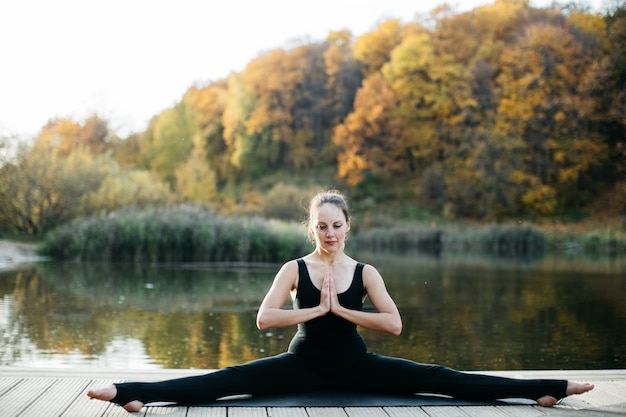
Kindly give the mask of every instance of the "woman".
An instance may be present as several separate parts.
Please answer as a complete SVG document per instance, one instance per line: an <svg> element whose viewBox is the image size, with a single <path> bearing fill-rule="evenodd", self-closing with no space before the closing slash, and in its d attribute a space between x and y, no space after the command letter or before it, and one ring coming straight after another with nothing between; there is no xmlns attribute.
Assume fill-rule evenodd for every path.
<svg viewBox="0 0 626 417"><path fill-rule="evenodd" d="M360 263L345 254L344 249L350 226L350 217L346 199L335 190L315 195L310 204L309 229L315 248L313 252L300 259L289 261L278 272L258 311L257 326L261 329L298 325L298 329L289 346L288 352L219 370L209 374L149 383L122 383L87 392L91 398L115 402L129 411L138 411L148 402L165 401L188 405L207 403L222 397L237 394L274 394L300 392L324 389L397 394L432 393L472 400L491 400L505 398L526 398L534 400L541 406L552 406L565 396L583 393L593 389L593 385L562 380L525 380L464 373L437 365L426 365L403 359L387 357L368 352L365 343L357 331L357 326L398 335L402 329L402 321L395 304L386 289L382 277L374 267ZM361 311L366 296L370 298L376 312ZM290 294L293 300L294 310L281 308Z"/></svg>

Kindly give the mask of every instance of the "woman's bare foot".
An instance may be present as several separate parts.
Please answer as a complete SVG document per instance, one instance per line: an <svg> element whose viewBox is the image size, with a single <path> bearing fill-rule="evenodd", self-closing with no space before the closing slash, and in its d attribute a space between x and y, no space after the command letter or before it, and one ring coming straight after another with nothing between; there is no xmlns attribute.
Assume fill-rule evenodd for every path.
<svg viewBox="0 0 626 417"><path fill-rule="evenodd" d="M574 395L578 394L582 394L591 390L594 388L594 385L589 383L580 383L572 381L568 381L568 384L566 390L566 396ZM538 405L545 407L551 407L555 405L558 401L555 397L549 396L543 396L537 400Z"/></svg>
<svg viewBox="0 0 626 417"><path fill-rule="evenodd" d="M115 398L117 394L116 386L112 385L107 387L93 390L89 390L87 394L91 399L96 399L106 401L110 401ZM131 412L135 412L140 411L144 405L141 401L135 400L124 405L123 408L127 411Z"/></svg>

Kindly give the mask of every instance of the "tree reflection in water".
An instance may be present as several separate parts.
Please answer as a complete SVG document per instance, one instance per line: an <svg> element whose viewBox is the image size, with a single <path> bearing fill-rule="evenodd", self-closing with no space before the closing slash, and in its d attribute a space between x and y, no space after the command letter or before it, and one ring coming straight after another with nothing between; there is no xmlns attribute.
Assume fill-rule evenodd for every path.
<svg viewBox="0 0 626 417"><path fill-rule="evenodd" d="M157 267L122 264L41 263L28 268L0 273L0 366L105 366L111 368L137 368L148 367L213 369L286 351L294 328L259 331L255 326L256 308L270 285L279 265L223 267L200 264ZM626 368L626 342L623 330L626 326L626 270L623 259L606 263L584 263L580 259L558 258L507 262L472 258L437 259L425 257L365 255L360 258L377 266L385 278L390 292L398 304L404 319L404 332L398 337L362 330L371 351L469 370Z"/></svg>

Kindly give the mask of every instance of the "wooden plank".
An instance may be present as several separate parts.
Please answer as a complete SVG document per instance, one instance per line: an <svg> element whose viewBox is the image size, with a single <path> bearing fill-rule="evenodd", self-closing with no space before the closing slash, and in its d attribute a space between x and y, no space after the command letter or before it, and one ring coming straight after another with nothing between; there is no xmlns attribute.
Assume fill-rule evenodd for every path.
<svg viewBox="0 0 626 417"><path fill-rule="evenodd" d="M305 408L295 407L268 407L267 410L268 417L308 417L308 415Z"/></svg>
<svg viewBox="0 0 626 417"><path fill-rule="evenodd" d="M144 407L146 410L144 417L153 416L181 417L186 417L187 413L187 407L183 406L160 406L158 407Z"/></svg>
<svg viewBox="0 0 626 417"><path fill-rule="evenodd" d="M560 406L576 410L588 408L591 406L589 403L584 400L584 396L571 396L563 399L557 404Z"/></svg>
<svg viewBox="0 0 626 417"><path fill-rule="evenodd" d="M421 408L426 412L428 416L433 417L467 417L469 414L463 412L460 407L454 406L426 406Z"/></svg>
<svg viewBox="0 0 626 417"><path fill-rule="evenodd" d="M22 383L26 380L25 379L20 377L14 377L10 378L0 378L0 400L2 396L2 395L10 390L14 388L21 383Z"/></svg>
<svg viewBox="0 0 626 417"><path fill-rule="evenodd" d="M2 400L0 403L0 416L5 417L13 417L19 415L30 407L55 381L54 379L44 378L27 379L15 387L2 396Z"/></svg>
<svg viewBox="0 0 626 417"><path fill-rule="evenodd" d="M384 407L383 410L391 417L428 417L428 414L419 407Z"/></svg>
<svg viewBox="0 0 626 417"><path fill-rule="evenodd" d="M309 417L346 417L346 414L342 408L320 407L315 407L313 408L306 408Z"/></svg>
<svg viewBox="0 0 626 417"><path fill-rule="evenodd" d="M471 416L492 417L511 417L502 411L501 408L494 406L463 406L460 410L464 413Z"/></svg>
<svg viewBox="0 0 626 417"><path fill-rule="evenodd" d="M232 407L228 409L228 417L267 417L267 412L265 407Z"/></svg>
<svg viewBox="0 0 626 417"><path fill-rule="evenodd" d="M595 383L595 388L591 391L586 393L580 397L582 399L590 404L595 407L598 407L622 403L626 400L624 396L617 395L612 392L611 387L611 382L605 381L599 381Z"/></svg>
<svg viewBox="0 0 626 417"><path fill-rule="evenodd" d="M64 411L61 417L69 417L102 416L106 413L108 408L116 406L108 402L90 399L86 394L89 389L98 388L112 384L114 380L88 380L87 378L85 387L77 396L74 402L69 405Z"/></svg>
<svg viewBox="0 0 626 417"><path fill-rule="evenodd" d="M618 397L624 402L626 402L626 381L609 381L609 383L605 384L603 388L605 389L613 395Z"/></svg>
<svg viewBox="0 0 626 417"><path fill-rule="evenodd" d="M58 379L41 395L19 416L22 417L56 416L60 415L72 404L76 401L79 395L85 388L88 384L88 380L74 379L62 378L64 379Z"/></svg>
<svg viewBox="0 0 626 417"><path fill-rule="evenodd" d="M131 414L122 407L111 403L111 406L107 408L102 417L127 417L131 416L138 417L145 417L146 408L145 407L138 412ZM89 417L85 413L84 417Z"/></svg>
<svg viewBox="0 0 626 417"><path fill-rule="evenodd" d="M188 407L187 417L227 417L227 407Z"/></svg>
<svg viewBox="0 0 626 417"><path fill-rule="evenodd" d="M508 405L504 406L497 406L503 413L505 415L513 417L540 417L545 415L539 408L538 406L518 405Z"/></svg>
<svg viewBox="0 0 626 417"><path fill-rule="evenodd" d="M345 407L344 410L346 414L350 417L388 417L385 411L380 407Z"/></svg>

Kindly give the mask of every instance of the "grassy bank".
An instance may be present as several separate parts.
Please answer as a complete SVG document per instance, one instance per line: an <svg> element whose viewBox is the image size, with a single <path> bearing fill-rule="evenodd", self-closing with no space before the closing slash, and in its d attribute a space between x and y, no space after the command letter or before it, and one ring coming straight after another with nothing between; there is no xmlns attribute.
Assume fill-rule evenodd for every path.
<svg viewBox="0 0 626 417"><path fill-rule="evenodd" d="M253 218L223 217L206 208L191 206L178 206L165 208L142 210L126 209L103 216L76 220L48 234L41 248L42 254L57 259L70 259L92 261L173 262L209 261L216 262L279 262L300 256L311 247L306 241L303 229L296 225Z"/></svg>
<svg viewBox="0 0 626 417"><path fill-rule="evenodd" d="M311 249L301 225L249 217L223 217L206 208L191 206L178 206L165 208L140 210L127 209L105 215L76 220L49 234L41 248L41 254L57 259L65 259L93 261L168 262L282 262L307 254ZM626 232L618 229L577 231L562 229L545 230L526 224L498 224L484 225L450 224L435 226L408 224L358 230L350 236L349 247L374 251L399 251L414 250L430 253L454 252L481 253L498 256L525 256L560 250L596 253L626 254Z"/></svg>

